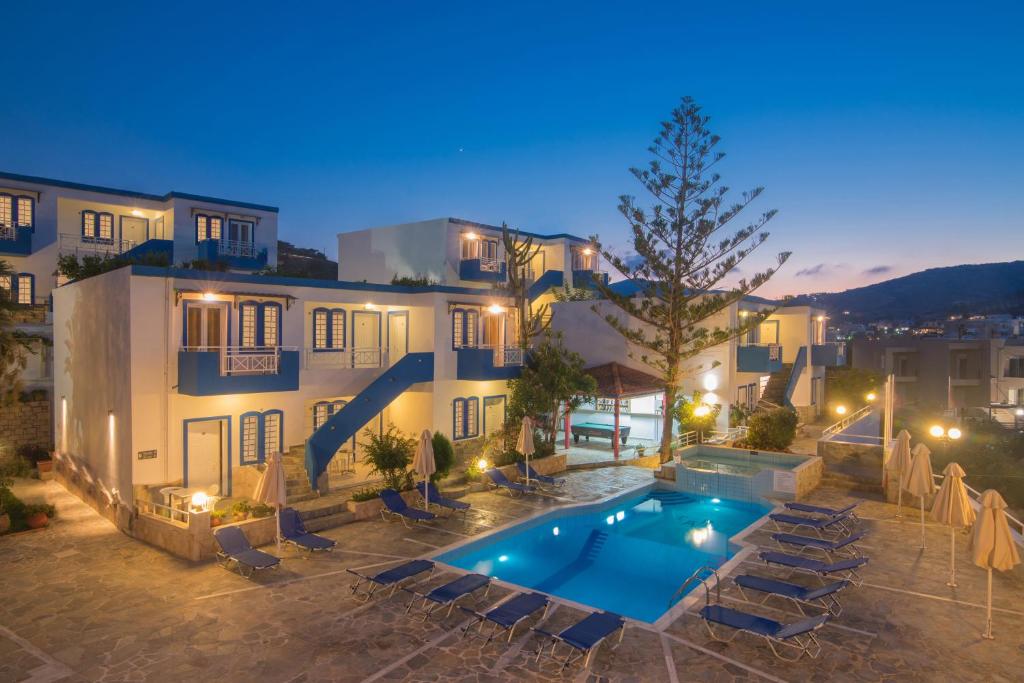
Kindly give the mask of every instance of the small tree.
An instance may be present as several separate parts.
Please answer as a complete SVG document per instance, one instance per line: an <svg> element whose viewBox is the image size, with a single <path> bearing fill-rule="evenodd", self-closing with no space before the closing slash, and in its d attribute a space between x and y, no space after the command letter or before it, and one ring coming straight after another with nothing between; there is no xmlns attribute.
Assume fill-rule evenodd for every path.
<svg viewBox="0 0 1024 683"><path fill-rule="evenodd" d="M431 481L436 482L448 476L455 463L455 455L452 442L441 432L434 432L432 439L432 447L434 455L435 467L435 472L431 477Z"/></svg>
<svg viewBox="0 0 1024 683"><path fill-rule="evenodd" d="M415 454L416 440L407 437L391 423L386 430L378 434L369 429L363 431L367 441L359 444L364 450L364 461L371 466L370 474L379 474L384 481L386 487L401 491L412 487L412 474L407 470Z"/></svg>
<svg viewBox="0 0 1024 683"><path fill-rule="evenodd" d="M538 420L547 416L546 429L547 443L554 443L560 418L577 409L585 402L593 401L596 390L596 380L584 372L584 358L564 346L561 334L548 331L529 355L520 378L509 381L510 395L508 418L512 425L518 425L524 415Z"/></svg>
<svg viewBox="0 0 1024 683"><path fill-rule="evenodd" d="M544 332L550 325L549 305L545 304L532 311L529 294L530 281L525 275L533 259L541 250L541 246L533 247L533 237L521 238L518 231L510 231L507 224L502 224L502 238L508 268L507 279L507 286L513 298L517 313L518 335L518 342L521 348L529 347L530 341Z"/></svg>
<svg viewBox="0 0 1024 683"><path fill-rule="evenodd" d="M629 262L611 253L593 238L607 262L640 288L637 296L622 295L597 278L594 283L602 295L630 316L626 321L607 314L604 319L640 351L633 356L659 373L664 385L666 405L674 406L685 370L682 364L709 348L745 333L771 314L770 308L746 317L737 325L717 324L709 329L707 322L764 284L790 255L779 253L776 265L728 287L724 279L769 237L761 228L776 214L772 209L734 231L733 220L763 192L761 187L744 193L737 203L727 204L728 188L720 184L720 176L713 170L725 155L715 150L720 139L707 129L708 119L694 101L687 96L674 111L649 150L653 157L646 169L630 169L653 199L653 206L644 209L632 196L621 196L619 208L632 229L632 245L639 259ZM662 460L667 460L671 455L672 420L664 420L661 442Z"/></svg>
<svg viewBox="0 0 1024 683"><path fill-rule="evenodd" d="M675 417L682 433L696 431L701 437L705 433L713 431L722 408L720 404L703 404L701 391L694 391L691 401L684 396L680 397L675 410Z"/></svg>
<svg viewBox="0 0 1024 683"><path fill-rule="evenodd" d="M782 451L788 448L795 438L798 419L796 412L790 409L781 407L772 410L754 413L748 420L748 433L745 442L747 446L754 449Z"/></svg>
<svg viewBox="0 0 1024 683"><path fill-rule="evenodd" d="M12 300L12 287L0 287L0 406L15 402L20 392L20 373L25 368L29 346L27 339L13 330L13 314L18 305ZM6 283L13 283L14 273L6 261L0 260L0 280Z"/></svg>

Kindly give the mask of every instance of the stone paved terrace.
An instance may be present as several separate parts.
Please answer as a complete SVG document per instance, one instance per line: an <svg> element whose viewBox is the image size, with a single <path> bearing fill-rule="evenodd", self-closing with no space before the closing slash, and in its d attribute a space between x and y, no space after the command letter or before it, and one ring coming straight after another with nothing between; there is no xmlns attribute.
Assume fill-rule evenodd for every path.
<svg viewBox="0 0 1024 683"><path fill-rule="evenodd" d="M324 532L339 541L338 552L306 560L286 550L282 570L249 582L212 564L191 565L125 537L52 482L22 485L22 492L47 497L59 505L60 517L49 531L0 537L0 681L451 681L569 680L658 681L1020 681L1024 671L1024 571L995 576L997 640L982 641L984 573L968 564L965 541L960 543L960 588L945 587L948 536L940 527L928 526L928 550L918 551L916 517L896 520L894 506L870 501L860 507L872 536L865 545L872 558L862 587L847 591L843 617L821 631L824 650L819 660L781 663L758 641L743 635L727 646L709 639L700 620L688 612L662 632L632 623L618 648L601 650L587 671L571 669L561 677L556 667L526 656L538 642L524 630L510 644L459 639L460 614L417 622L406 618L401 596L363 606L350 598L345 567L372 569L415 556L564 502L548 499L513 501L503 494L479 493L467 495L474 508L467 523L451 519L437 528L405 529L400 523L362 522ZM570 474L565 500L595 500L651 479L650 470L621 467ZM560 604L550 611L544 628L557 630L582 616L580 610ZM768 607L743 605L733 586L722 592L726 602L786 621L796 615ZM839 490L816 491L814 500L831 504L845 498ZM484 608L510 593L500 586L475 605ZM437 573L416 588L428 588L452 577ZM767 531L755 530L749 541L768 543ZM751 562L740 569L766 572Z"/></svg>

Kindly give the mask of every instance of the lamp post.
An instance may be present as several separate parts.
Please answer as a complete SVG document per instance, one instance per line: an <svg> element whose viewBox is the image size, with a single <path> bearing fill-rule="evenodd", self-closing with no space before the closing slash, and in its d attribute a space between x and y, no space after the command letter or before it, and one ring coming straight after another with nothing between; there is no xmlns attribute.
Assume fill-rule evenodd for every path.
<svg viewBox="0 0 1024 683"><path fill-rule="evenodd" d="M955 426L947 428L939 424L935 424L929 428L929 433L931 437L943 443L943 452L944 456L948 456L948 446L950 442L959 440L962 436L962 431Z"/></svg>
<svg viewBox="0 0 1024 683"><path fill-rule="evenodd" d="M703 418L707 416L711 413L711 407L703 403L694 408L694 416L698 418ZM703 443L703 430L698 430L698 443Z"/></svg>

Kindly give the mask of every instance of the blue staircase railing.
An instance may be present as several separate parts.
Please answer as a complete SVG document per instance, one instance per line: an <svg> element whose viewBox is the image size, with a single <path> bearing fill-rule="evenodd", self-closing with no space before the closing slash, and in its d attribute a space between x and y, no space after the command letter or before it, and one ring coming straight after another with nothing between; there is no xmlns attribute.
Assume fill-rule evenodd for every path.
<svg viewBox="0 0 1024 683"><path fill-rule="evenodd" d="M801 346L792 367L785 393L785 403L787 407L794 408L792 401L792 397L795 390L801 374L807 363L807 346Z"/></svg>
<svg viewBox="0 0 1024 683"><path fill-rule="evenodd" d="M339 448L361 428L377 415L404 391L414 384L433 380L434 355L431 351L408 354L379 376L352 400L327 420L306 442L305 463L311 486L316 491L318 480Z"/></svg>
<svg viewBox="0 0 1024 683"><path fill-rule="evenodd" d="M532 283L528 291L528 297L531 303L542 294L555 287L561 287L564 283L564 275L562 271L548 270L542 274L542 276Z"/></svg>

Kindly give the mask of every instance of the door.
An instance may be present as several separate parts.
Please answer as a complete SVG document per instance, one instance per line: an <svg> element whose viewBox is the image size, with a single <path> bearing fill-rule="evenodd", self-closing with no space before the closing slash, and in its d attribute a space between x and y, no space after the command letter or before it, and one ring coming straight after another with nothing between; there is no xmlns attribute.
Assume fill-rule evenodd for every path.
<svg viewBox="0 0 1024 683"><path fill-rule="evenodd" d="M505 420L506 402L505 396L484 397L483 431L485 435L489 435L501 429L504 425Z"/></svg>
<svg viewBox="0 0 1024 683"><path fill-rule="evenodd" d="M229 468L227 437L229 430L226 419L219 418L206 420L187 421L186 433L185 472L184 483L186 487L200 489L212 495L230 495L230 489L228 476Z"/></svg>
<svg viewBox="0 0 1024 683"><path fill-rule="evenodd" d="M226 339L226 331L227 311L224 304L206 304L189 302L187 306L185 340L186 350L199 351L219 350L224 347Z"/></svg>
<svg viewBox="0 0 1024 683"><path fill-rule="evenodd" d="M352 315L352 338L354 353L354 367L378 367L380 363L380 314L376 312L364 311L355 311Z"/></svg>
<svg viewBox="0 0 1024 683"><path fill-rule="evenodd" d="M503 342L502 335L504 324L504 314L488 314L484 316L483 335L483 345L489 347L496 347L501 346Z"/></svg>
<svg viewBox="0 0 1024 683"><path fill-rule="evenodd" d="M388 355L389 363L393 364L397 362L408 353L408 311L392 311L388 313Z"/></svg>
<svg viewBox="0 0 1024 683"><path fill-rule="evenodd" d="M122 245L122 249L128 249L144 242L149 238L148 233L149 220L145 218L132 216L120 216L120 226Z"/></svg>

